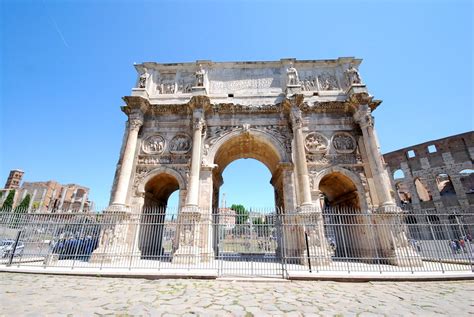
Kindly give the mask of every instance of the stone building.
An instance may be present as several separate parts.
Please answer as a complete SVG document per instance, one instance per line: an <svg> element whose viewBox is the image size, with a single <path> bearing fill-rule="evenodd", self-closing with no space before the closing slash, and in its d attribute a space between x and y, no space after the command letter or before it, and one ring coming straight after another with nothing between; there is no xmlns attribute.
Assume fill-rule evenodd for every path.
<svg viewBox="0 0 474 317"><path fill-rule="evenodd" d="M6 189L6 190L19 188L24 173L22 170L16 169L15 170L11 170L7 179L4 189Z"/></svg>
<svg viewBox="0 0 474 317"><path fill-rule="evenodd" d="M52 180L44 182L23 182L20 187L21 179L23 175L23 171L17 170L12 170L6 184L5 189L0 190L3 194L0 198L0 206L1 206L11 190L15 190L15 195L13 207L18 206L29 193L30 201L28 212L52 212L85 211L89 211L91 207L91 201L88 200L89 192L89 188L75 184L68 184L64 185Z"/></svg>
<svg viewBox="0 0 474 317"><path fill-rule="evenodd" d="M372 97L360 78L358 70L361 60L350 57L331 60L305 60L285 59L267 62L210 62L161 64L153 62L134 65L138 73L137 84L130 96L123 97L125 104L121 109L128 117L111 195L110 210L132 214L133 209L145 214L154 207L165 207L170 194L179 189L180 220L183 225L179 233L179 244L172 261L188 261L193 257L203 260L213 255L212 234L212 210L218 210L218 195L224 169L233 161L242 158L253 158L263 163L271 173L275 196L275 205L281 213L297 213L300 224L310 219L316 224L311 230L305 229L316 259L313 264L324 264L331 260L324 238L322 207L343 207L356 211L353 216L343 218L353 223L365 221L358 214L374 212L385 216L376 219L391 224L393 212L398 210L392 192L390 180L380 153L372 113L382 102ZM403 248L415 263L418 259L402 242L403 231L392 232L390 238L380 238L376 248L366 241L371 234L383 235L383 232L364 232L361 226L358 238L350 242L349 249L369 257L377 252L392 259L393 264L404 265L398 255ZM296 238L285 242L286 253L298 258L304 254L303 225L297 225ZM136 233L131 226L119 239L123 245L134 245ZM144 244L156 243L139 239L137 250L142 250ZM97 250L96 256L105 251Z"/></svg>
<svg viewBox="0 0 474 317"><path fill-rule="evenodd" d="M437 238L448 239L453 239L463 235L459 227L467 223L474 223L474 131L430 141L385 154L384 159L387 165L395 193L395 199L413 214L407 220L412 224L425 224L425 230L414 232L415 237L422 239L432 238L433 233L430 227L439 228L446 226L452 230L447 230L449 236L439 233ZM467 230L472 232L474 227Z"/></svg>
<svg viewBox="0 0 474 317"><path fill-rule="evenodd" d="M69 184L63 185L55 181L50 180L45 182L24 182L19 192L19 197L24 198L27 194L31 194L30 211L39 212L48 212L87 211L91 208L91 203L88 199L89 192L89 188L75 184Z"/></svg>

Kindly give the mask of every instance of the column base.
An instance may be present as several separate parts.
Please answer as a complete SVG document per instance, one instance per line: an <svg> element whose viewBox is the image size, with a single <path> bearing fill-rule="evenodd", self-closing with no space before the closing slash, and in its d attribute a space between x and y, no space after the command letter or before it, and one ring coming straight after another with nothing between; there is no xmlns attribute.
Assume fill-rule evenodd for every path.
<svg viewBox="0 0 474 317"><path fill-rule="evenodd" d="M313 205L309 206L301 206L300 221L304 229L304 244L305 248L302 250L304 255L304 260L307 265L310 261L312 266L322 266L330 264L332 262L331 253L329 249L329 245L324 233L324 224L321 211L318 212L318 207Z"/></svg>
<svg viewBox="0 0 474 317"><path fill-rule="evenodd" d="M420 255L410 246L404 247L396 247L393 253L393 257L394 258L390 259L391 264L402 267L422 267L423 265L422 259Z"/></svg>
<svg viewBox="0 0 474 317"><path fill-rule="evenodd" d="M124 260L131 260L135 259L139 260L141 257L141 251L136 251L132 253L127 252L125 253L120 253L121 247L118 247L111 250L105 250L100 248L95 250L92 254L89 260L89 263L108 263L106 264L121 262L122 264Z"/></svg>
<svg viewBox="0 0 474 317"><path fill-rule="evenodd" d="M172 261L173 264L197 264L201 262L202 262L201 255L201 251L198 247L194 246L180 246L173 256Z"/></svg>

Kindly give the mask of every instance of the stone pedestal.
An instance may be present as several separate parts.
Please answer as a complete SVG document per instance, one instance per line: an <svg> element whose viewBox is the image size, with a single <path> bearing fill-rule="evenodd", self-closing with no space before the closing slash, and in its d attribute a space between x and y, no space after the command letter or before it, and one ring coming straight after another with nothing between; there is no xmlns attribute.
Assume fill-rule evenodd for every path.
<svg viewBox="0 0 474 317"><path fill-rule="evenodd" d="M324 232L324 224L321 211L316 206L305 206L300 209L299 219L300 223L303 228L304 232L304 257L306 263L310 260L312 266L317 266L328 265L331 261L331 256ZM308 250L309 252L309 259L308 256Z"/></svg>
<svg viewBox="0 0 474 317"><path fill-rule="evenodd" d="M207 91L205 87L203 86L195 86L191 88L193 96L194 95L207 95Z"/></svg>
<svg viewBox="0 0 474 317"><path fill-rule="evenodd" d="M201 215L197 207L185 207L180 213L178 221L178 230L179 244L178 248L174 254L172 259L172 263L183 264L198 264L201 260L200 235L200 225Z"/></svg>
<svg viewBox="0 0 474 317"><path fill-rule="evenodd" d="M130 260L134 259L139 260L141 255L138 245L138 236L140 220L140 215L131 213L114 211L104 215L102 229L100 235L98 248L93 252L89 261L92 263L107 263L122 262L126 259Z"/></svg>
<svg viewBox="0 0 474 317"><path fill-rule="evenodd" d="M379 246L379 257L386 259L389 264L405 267L419 267L423 266L422 259L421 257L412 245L408 242L407 233L408 229L402 220L401 209L399 212L387 213L379 213L374 216L375 228Z"/></svg>
<svg viewBox="0 0 474 317"><path fill-rule="evenodd" d="M301 85L287 85L286 90L286 94L287 96L291 96L296 94L300 94L302 90L301 87Z"/></svg>

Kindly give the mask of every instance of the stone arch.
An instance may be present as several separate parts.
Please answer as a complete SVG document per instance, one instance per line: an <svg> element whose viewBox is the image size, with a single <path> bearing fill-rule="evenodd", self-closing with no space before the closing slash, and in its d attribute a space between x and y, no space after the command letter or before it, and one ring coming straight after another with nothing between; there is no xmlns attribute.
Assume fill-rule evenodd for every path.
<svg viewBox="0 0 474 317"><path fill-rule="evenodd" d="M186 182L183 176L177 170L167 167L158 167L146 173L141 179L137 188L137 192L140 194L144 194L145 192L145 186L151 179L160 174L168 174L172 176L177 180L179 187L180 191L186 189Z"/></svg>
<svg viewBox="0 0 474 317"><path fill-rule="evenodd" d="M271 183L275 189L275 206L280 207L292 208L284 205L285 200L283 196L291 194L287 191L282 189L284 185L282 174L281 163L286 163L290 161L290 157L281 141L271 134L267 132L252 128L248 129L238 129L226 134L220 138L207 149L207 154L203 160L206 163L212 163L216 165L213 171L214 186L213 189L213 207L217 208L218 203L217 198L219 189L222 184L222 173L227 166L234 161L243 158L252 158L264 164L269 170L272 176Z"/></svg>
<svg viewBox="0 0 474 317"><path fill-rule="evenodd" d="M445 173L440 173L436 175L435 179L437 184L437 188L439 192L440 196L445 196L456 195L456 192L453 183L449 174Z"/></svg>
<svg viewBox="0 0 474 317"><path fill-rule="evenodd" d="M412 196L406 184L403 180L398 180L400 181L395 182L395 186L396 192L401 203L404 205L412 202Z"/></svg>
<svg viewBox="0 0 474 317"><path fill-rule="evenodd" d="M460 176L460 181L463 186L464 192L471 195L474 194L474 169L470 168L466 168L458 172Z"/></svg>
<svg viewBox="0 0 474 317"><path fill-rule="evenodd" d="M267 132L252 128L248 129L249 130L237 129L224 135L211 145L205 158L209 162L215 162L216 156L223 146L234 140L241 138L253 138L258 139L259 143L264 145L271 150L276 154L278 158L278 162L276 162L275 167L269 166L270 164L261 158L257 157L250 157L256 159L260 161L268 167L272 173L278 163L283 162L290 162L290 156L282 142L275 137L271 134ZM223 165L222 169L226 168Z"/></svg>
<svg viewBox="0 0 474 317"><path fill-rule="evenodd" d="M369 238L371 233L367 231L367 217L362 215L369 212L366 201L363 194L365 191L361 179L354 173L344 168L336 166L332 166L321 171L315 176L314 183L316 187L325 197L330 207L323 210L325 231L328 238L335 242L336 246L335 254L337 257L354 258L369 258L373 251L373 245Z"/></svg>
<svg viewBox="0 0 474 317"><path fill-rule="evenodd" d="M163 235L165 228L166 208L169 197L174 192L185 188L185 183L183 178L180 173L173 169L166 167L161 167L151 171L144 176L138 187L138 192L142 194L144 199L141 216L139 235L139 248L141 252L141 256L146 259L160 260L164 256L163 239Z"/></svg>
<svg viewBox="0 0 474 317"><path fill-rule="evenodd" d="M416 177L413 182L414 182L415 189L419 199L421 200L419 201L431 201L433 200L431 192L429 190L425 184L421 181L419 177Z"/></svg>
<svg viewBox="0 0 474 317"><path fill-rule="evenodd" d="M440 218L436 215L431 214L426 216L426 219L429 225L431 232L433 241L434 240L444 240L445 238L444 232Z"/></svg>
<svg viewBox="0 0 474 317"><path fill-rule="evenodd" d="M405 177L405 175L402 169L398 168L400 169L395 170L392 175L393 179L396 180L404 179Z"/></svg>
<svg viewBox="0 0 474 317"><path fill-rule="evenodd" d="M368 205L366 200L364 196L365 190L361 180L359 176L352 172L344 168L337 166L333 166L322 170L316 174L313 180L316 188L321 191L321 181L327 176L332 174L336 175L342 175L339 179L349 186L353 185L353 188L348 187L348 190L354 190L357 192L358 204L357 209L361 209L363 212L368 212ZM352 184L347 183L349 180Z"/></svg>

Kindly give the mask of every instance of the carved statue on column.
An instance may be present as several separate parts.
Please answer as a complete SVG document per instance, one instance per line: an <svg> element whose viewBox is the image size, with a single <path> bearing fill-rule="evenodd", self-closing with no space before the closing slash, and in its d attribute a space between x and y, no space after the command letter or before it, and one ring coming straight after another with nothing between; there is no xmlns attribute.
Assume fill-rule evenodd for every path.
<svg viewBox="0 0 474 317"><path fill-rule="evenodd" d="M202 64L200 64L198 69L195 74L196 78L196 87L203 87L204 85L204 81L206 73L207 72L203 69Z"/></svg>
<svg viewBox="0 0 474 317"><path fill-rule="evenodd" d="M139 80L139 84L138 82L139 88L144 88L146 87L146 83L149 75L146 68L144 68L144 72L140 75Z"/></svg>
<svg viewBox="0 0 474 317"><path fill-rule="evenodd" d="M361 84L361 79L358 71L354 66L352 63L346 71L346 73L349 83L349 85L356 84Z"/></svg>
<svg viewBox="0 0 474 317"><path fill-rule="evenodd" d="M287 85L291 86L295 86L299 85L299 79L297 70L294 68L292 63L290 63L290 65L286 72L287 72Z"/></svg>

